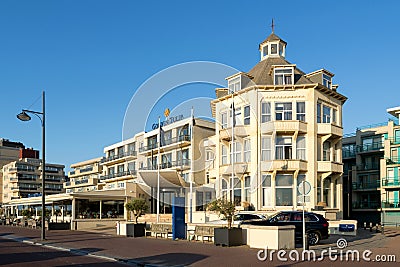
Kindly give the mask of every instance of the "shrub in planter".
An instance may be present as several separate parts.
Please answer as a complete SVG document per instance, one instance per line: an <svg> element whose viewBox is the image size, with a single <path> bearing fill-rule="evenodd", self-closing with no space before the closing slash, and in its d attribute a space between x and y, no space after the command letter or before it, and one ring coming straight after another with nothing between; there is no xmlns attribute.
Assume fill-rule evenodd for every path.
<svg viewBox="0 0 400 267"><path fill-rule="evenodd" d="M134 198L136 199L133 199L125 205L126 208L129 213L129 215L132 211L135 219L135 224L126 224L127 229L126 230L128 236L138 237L140 236L144 236L145 234L145 223L143 224L139 224L138 222L138 218L146 213L149 207L148 206L145 199L138 198Z"/></svg>

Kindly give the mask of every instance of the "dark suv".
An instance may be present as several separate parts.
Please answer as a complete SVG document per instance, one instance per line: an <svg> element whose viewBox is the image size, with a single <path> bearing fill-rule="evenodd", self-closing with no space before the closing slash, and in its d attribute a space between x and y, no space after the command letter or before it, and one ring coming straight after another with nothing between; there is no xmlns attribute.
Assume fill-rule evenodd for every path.
<svg viewBox="0 0 400 267"><path fill-rule="evenodd" d="M242 224L259 225L268 226L272 226L295 225L295 237L296 241L302 240L302 211L282 211L264 220L251 220L242 222ZM320 240L329 238L328 227L329 229L329 224L325 218L321 215L315 213L309 212L305 212L305 218L306 232L308 239L309 245L314 245L318 244Z"/></svg>

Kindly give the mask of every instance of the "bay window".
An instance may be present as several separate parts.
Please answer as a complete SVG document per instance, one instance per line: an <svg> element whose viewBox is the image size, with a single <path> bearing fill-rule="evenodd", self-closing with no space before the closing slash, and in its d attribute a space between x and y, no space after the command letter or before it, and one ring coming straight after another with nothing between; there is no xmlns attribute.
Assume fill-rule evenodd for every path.
<svg viewBox="0 0 400 267"><path fill-rule="evenodd" d="M275 103L275 119L278 120L292 120L292 103L290 102L286 102L284 103Z"/></svg>
<svg viewBox="0 0 400 267"><path fill-rule="evenodd" d="M274 157L278 160L288 159L292 159L292 137L286 136L277 136L276 140L275 149L276 153L276 157Z"/></svg>
<svg viewBox="0 0 400 267"><path fill-rule="evenodd" d="M292 206L293 204L293 176L290 174L282 174L280 175L276 175L275 187L276 205L277 206Z"/></svg>

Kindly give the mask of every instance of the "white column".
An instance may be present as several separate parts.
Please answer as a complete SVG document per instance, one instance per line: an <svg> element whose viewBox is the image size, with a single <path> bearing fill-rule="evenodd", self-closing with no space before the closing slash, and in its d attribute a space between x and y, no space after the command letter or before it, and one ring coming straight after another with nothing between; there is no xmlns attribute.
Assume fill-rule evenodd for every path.
<svg viewBox="0 0 400 267"><path fill-rule="evenodd" d="M99 214L100 212L99 217L101 220L102 218L102 200L100 200L99 206L100 204L99 210Z"/></svg>
<svg viewBox="0 0 400 267"><path fill-rule="evenodd" d="M76 200L74 197L72 200L72 209L71 213L72 217L71 220L75 220L76 218L76 207L75 209L76 204Z"/></svg>

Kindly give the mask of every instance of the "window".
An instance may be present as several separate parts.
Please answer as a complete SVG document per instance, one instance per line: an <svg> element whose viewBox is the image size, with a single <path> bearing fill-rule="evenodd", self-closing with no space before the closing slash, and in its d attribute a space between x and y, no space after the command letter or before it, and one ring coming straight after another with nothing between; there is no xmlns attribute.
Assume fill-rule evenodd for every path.
<svg viewBox="0 0 400 267"><path fill-rule="evenodd" d="M233 149L232 151L231 149L231 154L233 150L234 162L236 163L241 162L242 162L242 156L241 158L242 152L242 145L241 143L236 141L236 142L233 143ZM232 147L230 148L232 149Z"/></svg>
<svg viewBox="0 0 400 267"><path fill-rule="evenodd" d="M170 131L162 131L161 134L162 142L162 146L171 144L172 142L172 130L168 130Z"/></svg>
<svg viewBox="0 0 400 267"><path fill-rule="evenodd" d="M214 155L213 151L211 150L206 150L206 167L213 167Z"/></svg>
<svg viewBox="0 0 400 267"><path fill-rule="evenodd" d="M323 145L323 161L331 161L330 151L331 145L332 144L328 141L325 141Z"/></svg>
<svg viewBox="0 0 400 267"><path fill-rule="evenodd" d="M134 160L133 162L129 162L128 165L128 170L131 171L135 171L136 169L136 163Z"/></svg>
<svg viewBox="0 0 400 267"><path fill-rule="evenodd" d="M276 103L275 106L275 110L276 120L292 120L292 103L288 102L286 103Z"/></svg>
<svg viewBox="0 0 400 267"><path fill-rule="evenodd" d="M251 146L250 139L245 139L244 142L244 162L251 162Z"/></svg>
<svg viewBox="0 0 400 267"><path fill-rule="evenodd" d="M177 163L180 165L178 166L189 165L189 150L187 149L183 149L185 150L178 150L177 153Z"/></svg>
<svg viewBox="0 0 400 267"><path fill-rule="evenodd" d="M333 108L332 111L332 122L335 124L337 124L337 110Z"/></svg>
<svg viewBox="0 0 400 267"><path fill-rule="evenodd" d="M244 179L244 201L248 202L249 204L250 202L250 194L251 184L251 180L250 176L245 176Z"/></svg>
<svg viewBox="0 0 400 267"><path fill-rule="evenodd" d="M118 155L119 157L123 157L124 153L124 147L119 147L118 150Z"/></svg>
<svg viewBox="0 0 400 267"><path fill-rule="evenodd" d="M306 160L306 141L305 136L298 136L296 143L296 144L297 153L296 151L297 159L302 160Z"/></svg>
<svg viewBox="0 0 400 267"><path fill-rule="evenodd" d="M276 175L275 188L276 202L276 206L292 206L293 204L293 179L292 175L286 174L282 175Z"/></svg>
<svg viewBox="0 0 400 267"><path fill-rule="evenodd" d="M124 171L124 165L122 164L120 165L118 165L117 169L118 167L118 173L123 173Z"/></svg>
<svg viewBox="0 0 400 267"><path fill-rule="evenodd" d="M322 119L321 121L321 103L317 103L317 123L321 123Z"/></svg>
<svg viewBox="0 0 400 267"><path fill-rule="evenodd" d="M327 106L323 105L323 121L321 122L326 123L331 123L331 108Z"/></svg>
<svg viewBox="0 0 400 267"><path fill-rule="evenodd" d="M235 177L233 182L234 184L233 188L234 190L234 201L235 206L239 206L241 205L242 189L241 182L239 178Z"/></svg>
<svg viewBox="0 0 400 267"><path fill-rule="evenodd" d="M276 55L278 51L277 50L277 44L271 44L271 53L272 55Z"/></svg>
<svg viewBox="0 0 400 267"><path fill-rule="evenodd" d="M228 83L229 93L232 94L234 92L236 92L240 90L241 89L241 85L240 82L241 78L240 76L235 78L234 78L228 81Z"/></svg>
<svg viewBox="0 0 400 267"><path fill-rule="evenodd" d="M222 165L224 165L228 164L227 159L228 159L227 154L227 147L225 145L221 145L221 161Z"/></svg>
<svg viewBox="0 0 400 267"><path fill-rule="evenodd" d="M300 121L305 121L305 102L297 102L296 105L296 119Z"/></svg>
<svg viewBox="0 0 400 267"><path fill-rule="evenodd" d="M323 74L323 85L328 88L331 89L332 79L331 77L325 74Z"/></svg>
<svg viewBox="0 0 400 267"><path fill-rule="evenodd" d="M275 85L292 85L293 83L293 68L287 69L281 69L277 68L274 70L275 74Z"/></svg>
<svg viewBox="0 0 400 267"><path fill-rule="evenodd" d="M123 182L118 182L117 185L118 188L125 188L125 183Z"/></svg>
<svg viewBox="0 0 400 267"><path fill-rule="evenodd" d="M261 107L261 121L262 123L271 121L271 103L269 102L262 102Z"/></svg>
<svg viewBox="0 0 400 267"><path fill-rule="evenodd" d="M113 149L108 151L109 158L111 158L115 156L115 150Z"/></svg>
<svg viewBox="0 0 400 267"><path fill-rule="evenodd" d="M136 148L136 143L134 142L135 143L128 144L128 151L130 154L131 155L135 152Z"/></svg>
<svg viewBox="0 0 400 267"><path fill-rule="evenodd" d="M108 170L108 174L113 175L115 172L115 167L109 167Z"/></svg>
<svg viewBox="0 0 400 267"><path fill-rule="evenodd" d="M262 175L262 206L272 206L272 196L271 179L271 175Z"/></svg>
<svg viewBox="0 0 400 267"><path fill-rule="evenodd" d="M268 161L272 160L272 155L271 157L272 151L271 146L272 148L271 141L271 137L269 136L262 136L261 141L262 144L261 149L261 160L264 161Z"/></svg>
<svg viewBox="0 0 400 267"><path fill-rule="evenodd" d="M163 154L161 160L162 166L161 168L163 169L172 167L172 153L166 153L168 154Z"/></svg>
<svg viewBox="0 0 400 267"><path fill-rule="evenodd" d="M241 116L242 112L241 114L241 108L235 108L235 116L233 122L232 121L232 111L231 109L230 113L231 122L230 120L231 125L233 123L234 126L239 125L243 125L242 119Z"/></svg>
<svg viewBox="0 0 400 267"><path fill-rule="evenodd" d="M268 45L267 45L263 47L263 55L264 57L268 55Z"/></svg>
<svg viewBox="0 0 400 267"><path fill-rule="evenodd" d="M292 159L292 137L278 136L277 135L275 148L276 152L276 158L277 160L288 159Z"/></svg>
<svg viewBox="0 0 400 267"><path fill-rule="evenodd" d="M222 197L223 199L227 199L228 189L228 184L226 180L222 178L221 179L221 191Z"/></svg>
<svg viewBox="0 0 400 267"><path fill-rule="evenodd" d="M225 129L228 127L227 115L227 112L223 112L222 114L221 112L221 126L224 130Z"/></svg>
<svg viewBox="0 0 400 267"><path fill-rule="evenodd" d="M196 192L196 211L204 211L204 207L203 203L204 205L203 198L203 192L197 191Z"/></svg>
<svg viewBox="0 0 400 267"><path fill-rule="evenodd" d="M250 125L250 106L248 105L249 106L244 106L244 125Z"/></svg>

